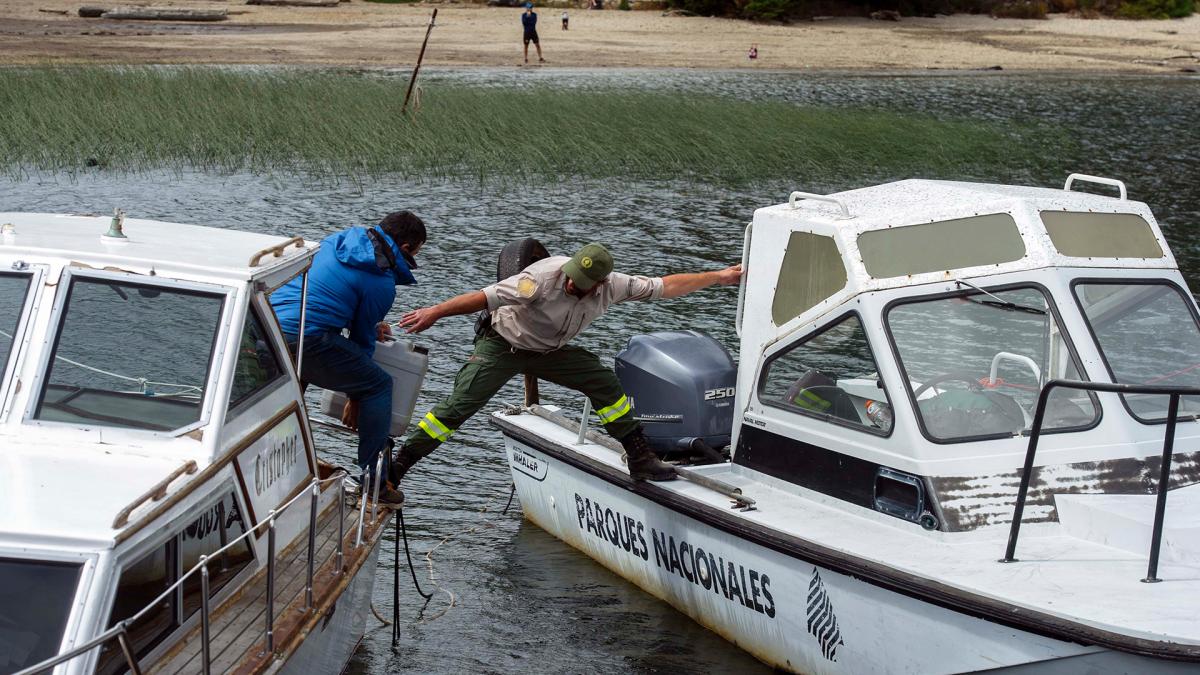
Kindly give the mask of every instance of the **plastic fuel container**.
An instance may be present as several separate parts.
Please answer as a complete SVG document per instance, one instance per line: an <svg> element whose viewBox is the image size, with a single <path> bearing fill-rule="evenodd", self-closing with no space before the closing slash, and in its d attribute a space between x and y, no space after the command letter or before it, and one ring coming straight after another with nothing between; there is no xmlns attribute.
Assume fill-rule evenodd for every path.
<svg viewBox="0 0 1200 675"><path fill-rule="evenodd" d="M428 348L421 346L416 346L404 339L385 342L377 342L373 359L375 363L391 376L393 381L391 422L389 434L393 436L403 435L408 427L428 367ZM323 413L335 419L340 419L347 399L344 393L324 390L320 400L320 408Z"/></svg>

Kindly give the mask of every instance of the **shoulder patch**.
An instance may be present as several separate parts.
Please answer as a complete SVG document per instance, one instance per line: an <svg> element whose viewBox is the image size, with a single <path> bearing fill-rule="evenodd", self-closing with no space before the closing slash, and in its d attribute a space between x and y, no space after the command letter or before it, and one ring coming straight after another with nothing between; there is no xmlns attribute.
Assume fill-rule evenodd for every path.
<svg viewBox="0 0 1200 675"><path fill-rule="evenodd" d="M517 291L520 296L526 298L532 298L536 291L539 284L531 277L522 277L517 284Z"/></svg>

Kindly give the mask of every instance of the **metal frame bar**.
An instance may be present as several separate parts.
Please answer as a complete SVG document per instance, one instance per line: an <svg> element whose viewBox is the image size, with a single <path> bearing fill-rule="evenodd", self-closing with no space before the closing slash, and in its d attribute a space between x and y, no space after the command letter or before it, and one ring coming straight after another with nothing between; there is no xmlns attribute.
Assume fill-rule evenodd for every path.
<svg viewBox="0 0 1200 675"><path fill-rule="evenodd" d="M1200 396L1200 388L1163 385L1136 385L1065 380L1056 379L1047 382L1040 393L1034 418L1030 431L1030 436L1004 558L1000 559L1000 563L1011 563L1020 560L1014 557L1035 457L1042 431L1042 426L1049 397L1054 389L1059 388L1109 393L1166 395L1170 396L1162 454L1162 464L1157 491L1156 509L1146 578L1141 581L1149 583L1158 582L1157 571L1169 481L1179 401L1180 396Z"/></svg>
<svg viewBox="0 0 1200 675"><path fill-rule="evenodd" d="M202 555L200 559L201 569L201 608L202 656L201 665L203 675L210 675L211 664L210 645L210 612L209 591L210 579L207 564L207 556Z"/></svg>

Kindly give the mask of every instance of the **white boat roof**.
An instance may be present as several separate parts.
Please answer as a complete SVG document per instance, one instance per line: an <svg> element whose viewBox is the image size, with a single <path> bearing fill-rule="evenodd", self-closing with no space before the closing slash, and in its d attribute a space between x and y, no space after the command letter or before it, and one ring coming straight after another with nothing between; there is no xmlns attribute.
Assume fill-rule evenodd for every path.
<svg viewBox="0 0 1200 675"><path fill-rule="evenodd" d="M167 454L132 446L106 445L104 452L96 452L97 444L53 443L50 438L26 435L0 437L0 510L5 516L0 524L0 540L21 545L91 549L112 547L117 531L112 526L116 515L186 462L186 454L177 451ZM168 441L159 443L197 449L198 443L184 439L178 442Z"/></svg>
<svg viewBox="0 0 1200 675"><path fill-rule="evenodd" d="M153 268L158 274L216 277L247 281L263 276L313 254L317 243L301 241L300 246L288 245L278 257L269 253L253 268L249 263L255 253L289 243L289 237L254 233L237 230L132 218L124 219L125 242L102 237L109 229L112 216L0 212L0 230L8 230L11 224L11 233L0 234L0 253L9 255L64 259L98 266L139 267Z"/></svg>
<svg viewBox="0 0 1200 675"><path fill-rule="evenodd" d="M848 272L849 290L853 293L945 280L952 269L958 278L1053 267L1178 268L1168 244L1147 204L1127 199L1123 183L1110 181L1120 187L1120 198L1063 189L917 179L912 179L825 195L794 193L790 202L762 208L754 213L755 236L761 229L811 233L834 238ZM1026 251L1023 256L1001 262L897 275L871 275L859 237L867 233L949 221L963 227L966 220L991 214L1011 215ZM1090 214L1133 214L1145 220L1163 255L1151 258L1127 257L1085 257L1065 254L1057 249L1040 214L1044 212L1064 212ZM981 250L990 246L991 242L979 241ZM995 226L980 231L996 231Z"/></svg>

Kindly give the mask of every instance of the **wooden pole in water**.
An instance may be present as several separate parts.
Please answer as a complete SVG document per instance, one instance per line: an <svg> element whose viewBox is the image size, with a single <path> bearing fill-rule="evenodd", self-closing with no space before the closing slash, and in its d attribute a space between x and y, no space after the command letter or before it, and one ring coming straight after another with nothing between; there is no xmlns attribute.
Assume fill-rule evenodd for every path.
<svg viewBox="0 0 1200 675"><path fill-rule="evenodd" d="M405 112L414 88L415 84L423 59L431 32L434 27L438 10L434 8L421 49L420 50L416 64L414 68L402 107L401 114Z"/></svg>

